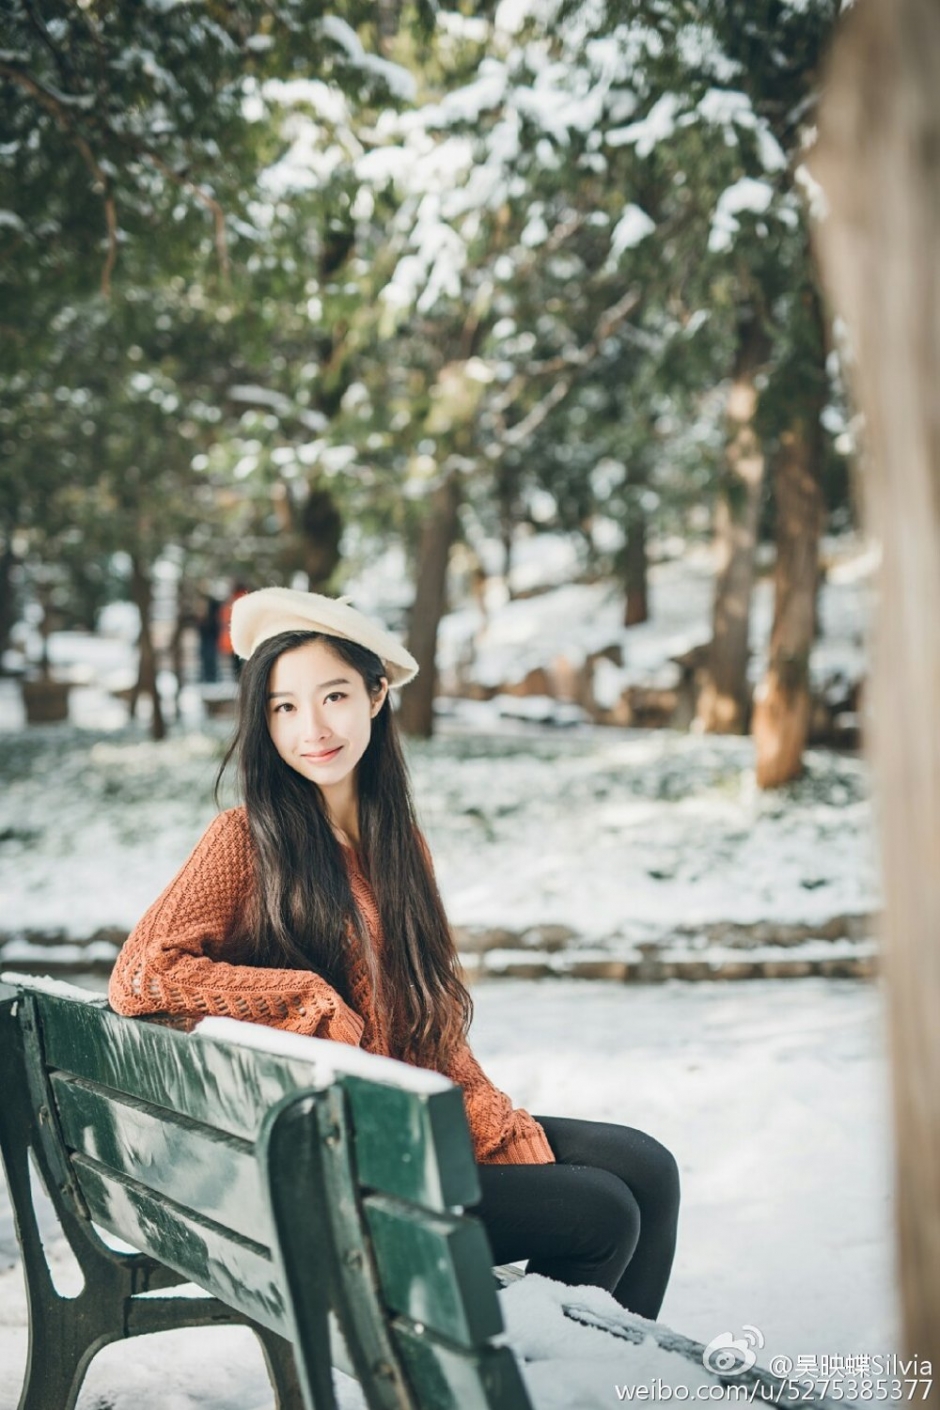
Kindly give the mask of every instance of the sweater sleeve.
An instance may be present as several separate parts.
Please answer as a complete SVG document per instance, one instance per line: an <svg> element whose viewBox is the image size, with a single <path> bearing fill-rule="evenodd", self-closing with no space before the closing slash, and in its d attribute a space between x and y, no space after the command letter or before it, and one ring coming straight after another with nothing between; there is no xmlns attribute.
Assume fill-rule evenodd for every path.
<svg viewBox="0 0 940 1410"><path fill-rule="evenodd" d="M480 1164L532 1164L555 1163L555 1157L542 1126L523 1108L513 1108L509 1097L493 1085L484 1073L465 1041L444 1069L444 1074L461 1086L476 1159Z"/></svg>
<svg viewBox="0 0 940 1410"><path fill-rule="evenodd" d="M228 1016L285 1030L359 1045L365 1023L328 982L312 970L256 967L218 959L253 881L251 843L247 820L242 809L231 809L214 820L184 866L131 932L117 959L109 984L109 1000L115 1011L128 1016L163 1014L183 1017Z"/></svg>

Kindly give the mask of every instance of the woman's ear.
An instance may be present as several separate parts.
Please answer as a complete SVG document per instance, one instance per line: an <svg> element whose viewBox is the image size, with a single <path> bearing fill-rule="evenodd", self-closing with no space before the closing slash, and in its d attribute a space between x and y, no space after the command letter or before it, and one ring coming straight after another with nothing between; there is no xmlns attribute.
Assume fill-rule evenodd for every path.
<svg viewBox="0 0 940 1410"><path fill-rule="evenodd" d="M380 686L378 692L372 697L371 718L375 718L384 704L389 691L389 684L386 677L382 677Z"/></svg>

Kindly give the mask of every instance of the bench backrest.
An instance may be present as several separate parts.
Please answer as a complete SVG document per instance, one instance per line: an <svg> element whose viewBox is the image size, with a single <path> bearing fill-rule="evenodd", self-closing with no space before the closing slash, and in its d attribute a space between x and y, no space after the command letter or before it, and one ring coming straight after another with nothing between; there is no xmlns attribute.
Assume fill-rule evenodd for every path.
<svg viewBox="0 0 940 1410"><path fill-rule="evenodd" d="M492 1343L503 1327L483 1225L461 1212L480 1197L460 1090L442 1077L342 1045L288 1035L231 1020L207 1020L193 1033L118 1016L103 1001L68 986L16 977L17 1002L37 1142L60 1195L82 1216L150 1255L250 1319L292 1340L309 1405L331 1404L330 1359L359 1376L371 1407L494 1407L525 1410L529 1403L512 1352ZM329 1320L346 1345L330 1354Z"/></svg>

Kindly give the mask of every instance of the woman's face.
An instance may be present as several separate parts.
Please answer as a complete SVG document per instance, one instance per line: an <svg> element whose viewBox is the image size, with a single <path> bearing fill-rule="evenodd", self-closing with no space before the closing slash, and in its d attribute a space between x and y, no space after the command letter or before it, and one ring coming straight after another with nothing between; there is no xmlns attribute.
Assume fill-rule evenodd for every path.
<svg viewBox="0 0 940 1410"><path fill-rule="evenodd" d="M309 641L278 656L271 670L268 684L267 717L270 735L278 755L287 765L327 793L348 782L370 741L372 720L385 702L389 684L384 679L380 693L371 699L362 676L320 639Z"/></svg>

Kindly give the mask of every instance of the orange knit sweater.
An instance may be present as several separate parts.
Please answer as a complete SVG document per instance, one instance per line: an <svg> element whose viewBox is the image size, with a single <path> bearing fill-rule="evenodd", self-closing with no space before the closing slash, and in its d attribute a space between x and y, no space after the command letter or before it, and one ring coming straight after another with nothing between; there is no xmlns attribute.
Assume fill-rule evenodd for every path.
<svg viewBox="0 0 940 1410"><path fill-rule="evenodd" d="M269 1025L275 1028L346 1042L386 1056L389 1050L382 1014L377 1010L364 959L353 942L348 976L352 1007L316 971L254 967L225 961L226 946L239 909L253 883L252 841L244 807L224 812L213 821L185 865L132 931L118 957L110 980L109 999L114 1010L131 1017L158 1013L190 1017L220 1015ZM555 1161L543 1128L487 1079L465 1041L442 1072L461 1087L477 1162L493 1164L535 1164ZM351 849L343 848L353 896L379 954L384 940L376 899Z"/></svg>

